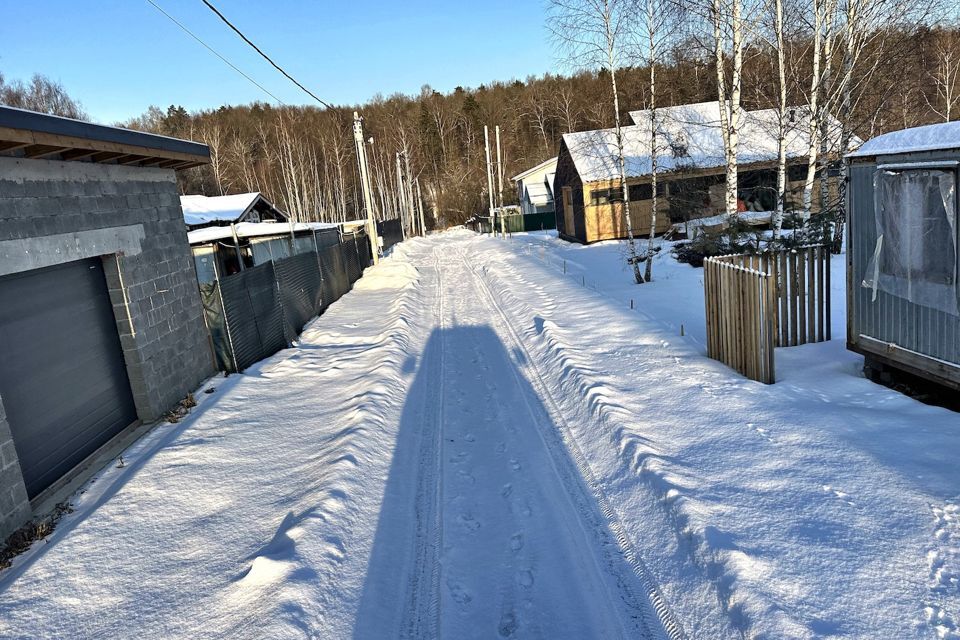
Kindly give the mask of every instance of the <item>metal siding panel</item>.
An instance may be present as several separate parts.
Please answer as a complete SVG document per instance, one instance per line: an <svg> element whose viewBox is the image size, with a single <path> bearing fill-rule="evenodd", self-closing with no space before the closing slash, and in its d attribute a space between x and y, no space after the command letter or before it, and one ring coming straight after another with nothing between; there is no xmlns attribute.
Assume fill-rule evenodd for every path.
<svg viewBox="0 0 960 640"><path fill-rule="evenodd" d="M278 295L273 263L269 262L245 270L221 280L221 294L223 298L225 316L228 327L237 369L241 371L258 361L286 347L281 308Z"/></svg>
<svg viewBox="0 0 960 640"><path fill-rule="evenodd" d="M137 419L114 316L100 260L91 259L0 278L0 386L29 496L36 495Z"/></svg>
<svg viewBox="0 0 960 640"><path fill-rule="evenodd" d="M299 334L306 323L317 314L321 303L321 280L316 253L309 252L276 262L274 266L277 277L287 339L292 342Z"/></svg>
<svg viewBox="0 0 960 640"><path fill-rule="evenodd" d="M909 350L954 363L960 363L960 346L957 339L960 332L960 318L938 310L914 304L902 298L878 290L876 303L871 300L872 291L859 286L876 244L877 233L874 214L873 183L874 164L854 164L851 168L851 222L853 229L852 246L847 249L853 251L854 320L853 335L863 334L885 342L893 342ZM886 157L885 161L916 161L946 159L956 159L956 155L939 153Z"/></svg>

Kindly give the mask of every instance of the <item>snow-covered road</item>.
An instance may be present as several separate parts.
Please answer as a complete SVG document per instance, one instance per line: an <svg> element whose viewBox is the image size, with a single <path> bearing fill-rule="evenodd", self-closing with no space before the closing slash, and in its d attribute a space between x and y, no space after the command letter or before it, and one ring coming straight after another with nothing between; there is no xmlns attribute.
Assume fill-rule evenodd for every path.
<svg viewBox="0 0 960 640"><path fill-rule="evenodd" d="M955 413L921 404L862 379L859 358L843 350L842 340L778 351L778 384L767 387L744 379L702 355L702 285L699 271L658 258L657 283L631 286L615 243L577 248L544 236L519 236L510 242L455 232L404 242L306 330L300 343L238 376L214 380L189 419L157 428L85 488L53 535L0 574L0 637L404 638L957 638L960 619L960 491L960 424ZM835 314L842 319L842 296L835 292Z"/></svg>

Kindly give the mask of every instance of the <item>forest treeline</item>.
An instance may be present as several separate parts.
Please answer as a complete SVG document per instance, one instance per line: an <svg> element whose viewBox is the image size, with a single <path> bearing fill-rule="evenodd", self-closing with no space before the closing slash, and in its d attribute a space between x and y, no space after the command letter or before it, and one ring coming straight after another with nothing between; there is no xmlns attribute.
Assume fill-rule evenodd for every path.
<svg viewBox="0 0 960 640"><path fill-rule="evenodd" d="M202 141L211 147L212 164L180 173L182 192L212 195L259 191L300 220L334 221L362 217L362 206L352 128L354 109L363 115L378 217L397 217L397 153L402 153L421 184L428 228L460 223L487 208L483 125L502 127L505 204L517 201L509 177L556 154L563 133L613 126L609 76L602 70L501 82L440 93L425 85L417 96L377 96L365 104L323 109L310 106L277 106L260 102L189 113L181 106L151 107L141 116L121 125L161 134ZM892 26L876 40L883 43L882 56L861 56L870 67L860 71L850 127L862 140L892 130L960 117L960 29L953 26L923 26L907 29ZM717 100L715 61L693 42L675 42L658 68L658 104L662 106ZM776 61L772 48L759 39L744 48L742 103L745 109L773 107L778 95ZM4 82L0 75L0 103L76 117L84 112L58 85L37 76L28 83ZM630 110L644 109L647 99L647 68L624 66L617 74L623 118ZM809 43L797 37L788 46L792 101L804 104L803 88L809 83Z"/></svg>

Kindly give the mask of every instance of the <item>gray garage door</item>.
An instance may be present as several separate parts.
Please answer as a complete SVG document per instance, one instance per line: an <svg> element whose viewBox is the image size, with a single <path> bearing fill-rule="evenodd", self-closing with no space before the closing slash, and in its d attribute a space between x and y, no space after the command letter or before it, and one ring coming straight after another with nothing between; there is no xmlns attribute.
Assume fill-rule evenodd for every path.
<svg viewBox="0 0 960 640"><path fill-rule="evenodd" d="M91 259L0 278L0 394L7 414L29 495L35 496L129 424L137 419L100 259Z"/></svg>

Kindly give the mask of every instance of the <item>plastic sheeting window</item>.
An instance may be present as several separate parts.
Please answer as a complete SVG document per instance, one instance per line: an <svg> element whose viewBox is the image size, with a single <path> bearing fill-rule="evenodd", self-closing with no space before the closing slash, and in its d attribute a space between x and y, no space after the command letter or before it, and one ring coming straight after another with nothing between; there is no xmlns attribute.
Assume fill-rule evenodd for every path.
<svg viewBox="0 0 960 640"><path fill-rule="evenodd" d="M885 170L876 171L874 182L875 213L877 229L877 240L873 256L869 263L863 285L874 290L873 300L879 290L917 304L959 316L957 281L958 272L956 215L957 211L956 174L953 169L919 169Z"/></svg>
<svg viewBox="0 0 960 640"><path fill-rule="evenodd" d="M290 240L288 236L277 238L258 238L250 240L250 245L253 255L255 265L260 265L272 260L280 260L290 257Z"/></svg>
<svg viewBox="0 0 960 640"><path fill-rule="evenodd" d="M206 284L214 282L217 278L214 248L209 246L191 247L195 263L198 282L201 284Z"/></svg>

